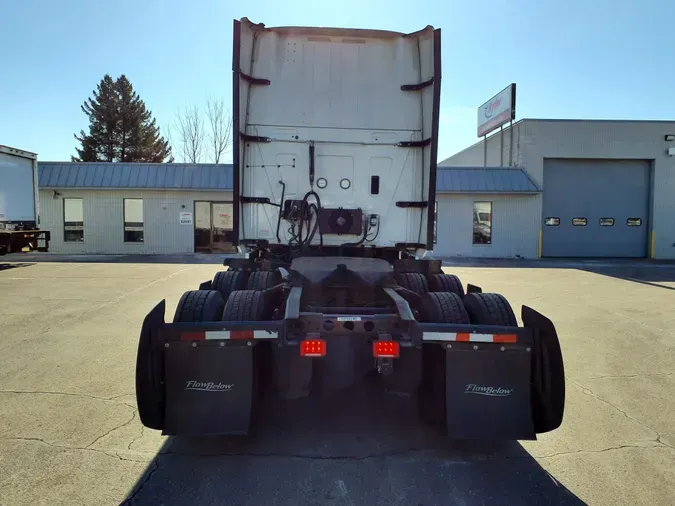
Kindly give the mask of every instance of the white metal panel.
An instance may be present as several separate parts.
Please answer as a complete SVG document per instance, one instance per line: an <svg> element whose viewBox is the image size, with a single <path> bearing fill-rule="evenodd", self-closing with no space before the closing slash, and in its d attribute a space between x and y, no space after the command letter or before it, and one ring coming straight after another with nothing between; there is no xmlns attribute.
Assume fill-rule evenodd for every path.
<svg viewBox="0 0 675 506"><path fill-rule="evenodd" d="M438 206L437 243L434 248L434 256L451 257L514 258L519 256L525 258L537 258L539 225L538 217L541 204L541 195L462 195L458 194L448 195L439 194L437 198ZM490 244L473 245L473 202L492 202L492 239Z"/></svg>
<svg viewBox="0 0 675 506"><path fill-rule="evenodd" d="M267 138L272 142L240 142L240 194L249 197L268 197L272 203L279 204L284 183L286 198L300 199L312 188L309 181L310 143L315 145L315 183L321 176L328 180L327 188L312 187L320 195L322 207L362 208L365 213L380 215L381 229L372 245L391 246L398 242L426 242L426 210L396 207L396 201L428 201L432 148L398 147L396 143L428 139L432 136L434 86L429 86L422 91L401 91L402 85L424 82L434 77L434 33L431 27L408 36L391 32L309 28L262 28L243 19L241 26L240 71L255 78L270 80L270 85L249 86L247 79L240 79L239 104L239 129L249 135ZM279 209L268 205L242 204L239 239L267 239L275 244ZM337 245L356 239L351 237L324 235L324 243ZM370 195L370 177L380 175L380 195ZM289 242L288 224L283 222L280 230L281 244ZM345 177L352 183L346 191L338 184Z"/></svg>
<svg viewBox="0 0 675 506"><path fill-rule="evenodd" d="M194 219L192 225L180 225L180 212L194 212L194 201L232 201L232 192L212 191L94 190L60 189L55 199L53 190L40 190L42 210L42 229L51 231L50 251L57 253L126 254L155 254L190 253L194 251ZM79 198L83 199L84 229L84 241L78 243L64 242L63 198ZM125 198L143 199L144 243L124 243L124 203Z"/></svg>
<svg viewBox="0 0 675 506"><path fill-rule="evenodd" d="M37 222L36 181L36 167L35 155L2 146L0 150L0 222Z"/></svg>

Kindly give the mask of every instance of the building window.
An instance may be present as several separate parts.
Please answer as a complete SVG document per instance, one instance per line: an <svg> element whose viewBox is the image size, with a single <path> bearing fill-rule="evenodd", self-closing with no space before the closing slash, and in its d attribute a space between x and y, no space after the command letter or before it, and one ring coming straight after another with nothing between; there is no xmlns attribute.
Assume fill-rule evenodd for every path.
<svg viewBox="0 0 675 506"><path fill-rule="evenodd" d="M614 226L614 219L612 218L600 218L599 222L600 226Z"/></svg>
<svg viewBox="0 0 675 506"><path fill-rule="evenodd" d="M560 224L560 218L556 217L549 217L545 218L545 225L548 226L559 226Z"/></svg>
<svg viewBox="0 0 675 506"><path fill-rule="evenodd" d="M587 224L587 220L588 219L579 217L577 218L573 218L572 223L573 226L586 226Z"/></svg>
<svg viewBox="0 0 675 506"><path fill-rule="evenodd" d="M63 198L64 220L64 242L83 242L84 238L83 207L83 200L79 198Z"/></svg>
<svg viewBox="0 0 675 506"><path fill-rule="evenodd" d="M626 224L628 226L641 226L642 222L641 218L628 218Z"/></svg>
<svg viewBox="0 0 675 506"><path fill-rule="evenodd" d="M144 241L143 218L143 199L124 199L124 242L131 243L141 243Z"/></svg>
<svg viewBox="0 0 675 506"><path fill-rule="evenodd" d="M438 208L438 204L436 200L434 208L434 230L433 235L434 233L433 239L433 243L436 244L437 242L437 222Z"/></svg>
<svg viewBox="0 0 675 506"><path fill-rule="evenodd" d="M491 244L491 234L492 212L492 202L473 202L473 245L479 244L483 245L487 244Z"/></svg>

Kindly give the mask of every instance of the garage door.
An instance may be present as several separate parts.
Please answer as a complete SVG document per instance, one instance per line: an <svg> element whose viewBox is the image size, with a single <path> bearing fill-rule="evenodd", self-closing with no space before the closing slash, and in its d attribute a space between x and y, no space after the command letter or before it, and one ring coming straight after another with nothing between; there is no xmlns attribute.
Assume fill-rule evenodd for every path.
<svg viewBox="0 0 675 506"><path fill-rule="evenodd" d="M648 221L650 174L650 161L630 160L604 160L544 159L542 256L565 257L646 257L648 253Z"/></svg>

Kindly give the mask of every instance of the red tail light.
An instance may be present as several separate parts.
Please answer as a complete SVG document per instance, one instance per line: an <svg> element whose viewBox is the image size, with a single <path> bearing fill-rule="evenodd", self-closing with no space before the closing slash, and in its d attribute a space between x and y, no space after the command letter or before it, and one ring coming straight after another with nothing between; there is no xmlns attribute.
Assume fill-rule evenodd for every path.
<svg viewBox="0 0 675 506"><path fill-rule="evenodd" d="M304 339L300 344L300 355L310 357L320 357L326 355L326 341L322 339Z"/></svg>
<svg viewBox="0 0 675 506"><path fill-rule="evenodd" d="M400 352L399 345L398 341L373 341L373 356L377 358L394 358L399 357Z"/></svg>

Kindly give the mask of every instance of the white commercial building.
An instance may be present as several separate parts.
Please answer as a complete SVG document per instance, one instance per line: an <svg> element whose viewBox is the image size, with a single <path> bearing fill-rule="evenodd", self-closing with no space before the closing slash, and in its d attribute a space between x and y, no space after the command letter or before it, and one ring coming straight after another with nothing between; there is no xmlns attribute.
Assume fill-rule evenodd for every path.
<svg viewBox="0 0 675 506"><path fill-rule="evenodd" d="M435 255L443 257L522 258L550 257L641 258L674 259L675 251L675 121L588 121L523 119L439 163L437 186ZM231 165L38 162L41 228L51 232L50 251L60 253L151 254L231 251L233 174Z"/></svg>
<svg viewBox="0 0 675 506"><path fill-rule="evenodd" d="M439 253L445 256L522 257L550 257L641 258L674 259L675 252L675 121L607 121L523 119L438 164L447 167L474 167L476 178L500 179L498 170L508 174L515 168L525 171L530 181L543 191L526 196L501 193L492 195L475 190L471 194L439 201L439 228L443 222L443 215L449 213L449 228L439 231ZM474 218L474 230L490 230L491 244L476 244L464 224ZM481 207L491 209L491 223L482 223L474 216ZM487 171L484 166L501 166Z"/></svg>
<svg viewBox="0 0 675 506"><path fill-rule="evenodd" d="M58 162L39 162L40 227L51 232L50 251L58 253L127 254L157 254L203 252L231 252L232 208L232 167L228 165L202 164L82 163Z"/></svg>

